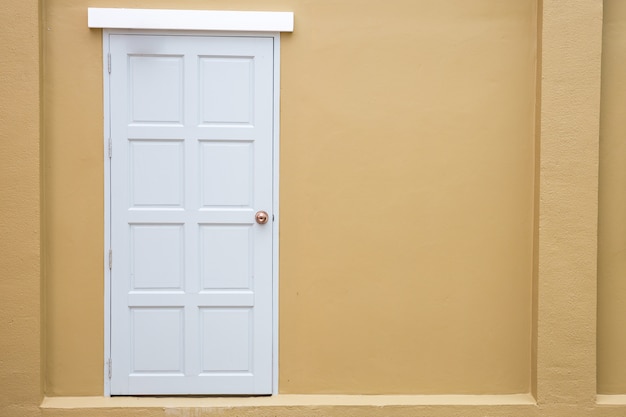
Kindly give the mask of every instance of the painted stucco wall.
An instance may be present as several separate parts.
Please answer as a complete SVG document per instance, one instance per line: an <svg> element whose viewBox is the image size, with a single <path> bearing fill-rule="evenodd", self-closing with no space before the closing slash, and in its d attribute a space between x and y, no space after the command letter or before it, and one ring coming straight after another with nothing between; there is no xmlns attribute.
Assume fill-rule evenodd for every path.
<svg viewBox="0 0 626 417"><path fill-rule="evenodd" d="M606 0L604 7L601 118L600 143L599 227L598 258L598 392L606 394L626 394L626 336L624 318L626 314L626 219L626 147L624 122L626 113L626 3L614 0Z"/></svg>
<svg viewBox="0 0 626 417"><path fill-rule="evenodd" d="M40 250L41 231L40 226L41 201L40 174L40 91L39 14L37 1L6 0L0 3L0 246L0 416L21 416L38 414L37 405L41 401L40 290L41 265Z"/></svg>
<svg viewBox="0 0 626 417"><path fill-rule="evenodd" d="M534 210L532 276L524 278L533 283L530 311L531 356L526 366L531 394L512 396L455 396L279 395L267 398L179 399L101 398L101 367L102 331L90 323L102 310L102 295L92 281L101 282L101 271L91 263L102 264L102 253L90 247L101 243L103 234L83 218L70 219L62 213L74 204L83 205L73 213L100 221L102 199L87 188L101 180L101 119L91 120L102 107L101 89L90 86L101 82L100 69L99 36L85 29L86 3L56 0L41 1L4 0L0 5L0 192L0 234L0 416L198 416L202 415L345 416L534 416L541 417L624 416L626 399L624 392L619 276L621 264L610 248L620 251L619 231L622 183L619 156L621 57L623 7L618 0L544 0L539 2L537 56L540 83L532 91L537 144L533 150L535 183L530 203ZM294 275L291 288L281 281L281 293L300 290L329 298L312 287L320 279L308 272L307 264L322 271L329 253L318 247L303 266L284 264L284 251L295 253L307 245L302 229L320 238L314 222L303 222L297 210L307 208L324 180L345 212L345 200L363 202L364 189L344 186L359 182L358 162L378 163L367 151L353 154L329 139L333 126L349 126L345 120L369 123L381 132L376 111L360 120L347 97L359 91L361 72L352 80L322 68L320 76L343 95L330 91L344 106L322 101L323 91L315 91L294 81L293 68L307 75L308 67L283 56L283 107L283 140L281 150L297 160L298 140L314 148L315 142L298 124L317 130L300 107L336 117L334 125L318 129L329 167L336 173L341 162L332 159L337 151L346 165L344 182L313 178L314 167L283 162L281 193L290 192L291 205L282 195L283 223L293 248L282 248L281 280L288 273ZM328 59L345 72L345 61L325 32L333 28L327 14L321 23L311 17L327 3L283 1L265 5L267 9L295 10L297 32L283 37L283 54L297 56L299 47ZM369 236L355 225L364 220L367 207L364 202L343 218L346 224L330 221L363 239ZM375 54L359 50L351 52L349 63L359 63L370 76L381 64L365 60ZM395 121L395 113L386 113L387 105L399 112L402 106L389 100L365 102ZM421 100L420 96L404 95L393 80L371 86L377 93L389 86L404 100ZM283 349L302 360L310 360L297 340L287 344L281 339ZM603 2L605 11L601 130L600 125L600 83ZM356 300L351 286L341 295L362 310L377 309ZM388 29L394 34L414 34L419 27L397 25ZM405 117L411 133L427 128L430 118L411 125L413 118ZM109 7L145 7L142 1L106 2ZM286 173L318 185L308 198L306 183L297 185ZM380 20L361 15L361 24L374 32ZM298 305L281 304L281 314L298 314ZM375 196L367 200L379 211L387 201ZM206 8L234 8L230 2L210 2ZM334 33L350 38L339 21L334 22ZM441 24L441 40L458 28ZM400 165L391 169L391 174L418 172ZM362 253L367 242L340 251ZM351 138L352 130L343 127L333 135ZM409 79L410 71L396 64L401 79ZM335 256L337 264L354 266L355 261ZM335 213L315 205L326 221ZM43 92L39 91L39 64L43 64ZM241 2L236 8L259 7L258 2ZM40 101L43 105L44 130L40 136ZM453 168L437 173L436 179L453 175ZM367 320L380 320L360 313L356 326ZM383 286L377 289L388 303L390 292ZM199 7L197 2L179 2L176 7ZM382 148L381 158L401 159ZM294 328L304 317L286 317ZM382 196L379 177L369 178ZM383 221L373 231L386 237ZM67 45L48 43L56 36L64 39ZM600 171L600 212L598 217L598 167ZM72 190L61 180L72 180L79 191ZM40 44L38 21L40 10L43 36ZM154 1L149 7L166 7L165 1ZM85 309L75 314L64 303ZM333 382L340 380L342 369L333 374ZM396 143L387 135L378 142ZM381 18L389 14L378 3ZM325 328L320 320L311 332ZM75 113L53 105L58 101ZM392 124L388 131L405 133ZM39 60L39 46L44 46L43 60ZM350 40L356 45L361 41L355 34ZM40 247L46 259L40 267ZM302 56L316 66L315 57ZM90 397L61 397L67 393ZM84 147L75 137L84 135ZM437 133L453 128L443 125ZM70 177L71 171L86 179ZM63 74L69 68L73 79ZM500 8L512 7L496 1ZM479 65L468 58L464 63ZM596 239L599 220L599 246Z"/></svg>
<svg viewBox="0 0 626 417"><path fill-rule="evenodd" d="M102 91L102 61L101 34L88 29L86 23L86 6L73 1L43 2L42 18L44 43L44 139L43 167L45 196L44 222L46 226L44 249L46 264L46 340L46 393L83 395L102 391L103 353L103 259L104 225L96 219L104 218L103 122L101 117L94 117L99 113L103 114ZM78 46L86 43L92 48Z"/></svg>
<svg viewBox="0 0 626 417"><path fill-rule="evenodd" d="M596 403L596 278L597 272L598 166L602 25L602 1L580 1L565 3L554 0L543 0L541 43L541 59L539 179L537 273L537 337L536 394L537 402L547 408L546 415L561 413L566 416L569 411L558 407L566 404L581 415L588 415Z"/></svg>
<svg viewBox="0 0 626 417"><path fill-rule="evenodd" d="M281 36L281 69L279 385L280 393L387 394L499 394L528 392L530 382L536 26L536 1L399 1L390 9L385 1L267 1L263 8L295 11L296 32ZM103 135L101 31L86 28L86 9L93 1L47 1L44 6L44 25L46 241L47 393L51 395L100 395L103 391ZM203 2L205 8L255 9L259 2ZM106 7L173 7L169 2L119 2ZM199 7L196 2L177 2L177 8Z"/></svg>
<svg viewBox="0 0 626 417"><path fill-rule="evenodd" d="M280 391L291 393L513 393L529 391L535 56L535 2L462 1L403 1L391 7L385 2L317 2L303 5L294 35L283 44L281 154Z"/></svg>

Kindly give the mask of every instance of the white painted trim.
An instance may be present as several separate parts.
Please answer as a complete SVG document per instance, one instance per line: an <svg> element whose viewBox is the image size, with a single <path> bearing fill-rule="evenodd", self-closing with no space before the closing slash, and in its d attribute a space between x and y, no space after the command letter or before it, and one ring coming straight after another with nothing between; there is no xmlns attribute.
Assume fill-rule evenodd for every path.
<svg viewBox="0 0 626 417"><path fill-rule="evenodd" d="M273 395L278 395L278 363L279 337L278 339L279 323L279 312L278 308L279 282L278 278L279 270L279 169L279 156L280 144L279 140L280 124L280 34L274 35L274 46L273 55L274 59L273 68L274 81L273 90L273 164L273 206L272 213L274 217L273 226L273 235L272 239L273 245L273 258L272 262L273 274L273 321L272 325L273 337Z"/></svg>
<svg viewBox="0 0 626 417"><path fill-rule="evenodd" d="M110 47L109 33L105 32L103 36L103 86L104 108L104 134L103 147L104 179L104 247L103 255L104 273L104 301L105 305L104 314L104 356L103 361L104 389L104 396L111 396L111 381L108 377L108 366L107 361L111 356L111 316L111 295L110 291L111 287L111 272L108 258L111 245L111 214L110 210L111 192L110 174L111 172L111 160L108 156L108 151L110 131L110 99L109 90L108 55Z"/></svg>
<svg viewBox="0 0 626 417"><path fill-rule="evenodd" d="M232 31L283 32L292 32L294 27L294 17L293 12L227 11L201 10L132 9L112 8L88 8L88 27L94 28L183 30Z"/></svg>

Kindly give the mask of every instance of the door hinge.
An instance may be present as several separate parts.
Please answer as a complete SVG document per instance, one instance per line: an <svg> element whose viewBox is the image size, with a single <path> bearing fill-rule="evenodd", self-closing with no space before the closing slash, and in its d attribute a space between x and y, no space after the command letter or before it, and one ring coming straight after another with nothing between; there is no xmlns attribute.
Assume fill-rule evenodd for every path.
<svg viewBox="0 0 626 417"><path fill-rule="evenodd" d="M112 54L108 53L107 58L107 66L108 72L110 75L111 71L111 55Z"/></svg>
<svg viewBox="0 0 626 417"><path fill-rule="evenodd" d="M110 357L107 361L107 365L108 379L111 379L112 377L112 361Z"/></svg>
<svg viewBox="0 0 626 417"><path fill-rule="evenodd" d="M112 251L110 248L108 255L108 264L110 271L112 268Z"/></svg>
<svg viewBox="0 0 626 417"><path fill-rule="evenodd" d="M108 157L111 158L112 158L112 141L110 137L108 139Z"/></svg>

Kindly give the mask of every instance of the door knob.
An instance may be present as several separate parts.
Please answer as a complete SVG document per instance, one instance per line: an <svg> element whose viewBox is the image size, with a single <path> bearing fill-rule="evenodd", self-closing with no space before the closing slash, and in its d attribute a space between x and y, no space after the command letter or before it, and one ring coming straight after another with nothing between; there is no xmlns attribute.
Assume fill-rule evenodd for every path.
<svg viewBox="0 0 626 417"><path fill-rule="evenodd" d="M256 222L259 224L264 224L268 222L269 216L267 212L263 211L258 211L255 216Z"/></svg>

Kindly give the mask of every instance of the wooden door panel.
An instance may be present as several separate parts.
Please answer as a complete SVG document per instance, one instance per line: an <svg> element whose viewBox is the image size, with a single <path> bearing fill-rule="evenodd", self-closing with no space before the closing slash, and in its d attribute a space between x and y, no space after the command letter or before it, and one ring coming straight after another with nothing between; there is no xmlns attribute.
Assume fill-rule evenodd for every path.
<svg viewBox="0 0 626 417"><path fill-rule="evenodd" d="M255 223L255 212L272 210L273 109L273 37L238 37L122 35L110 36L112 70L110 77L111 128L113 151L111 162L111 240L115 261L111 277L111 349L113 369L111 394L267 394L272 392L272 226Z"/></svg>

